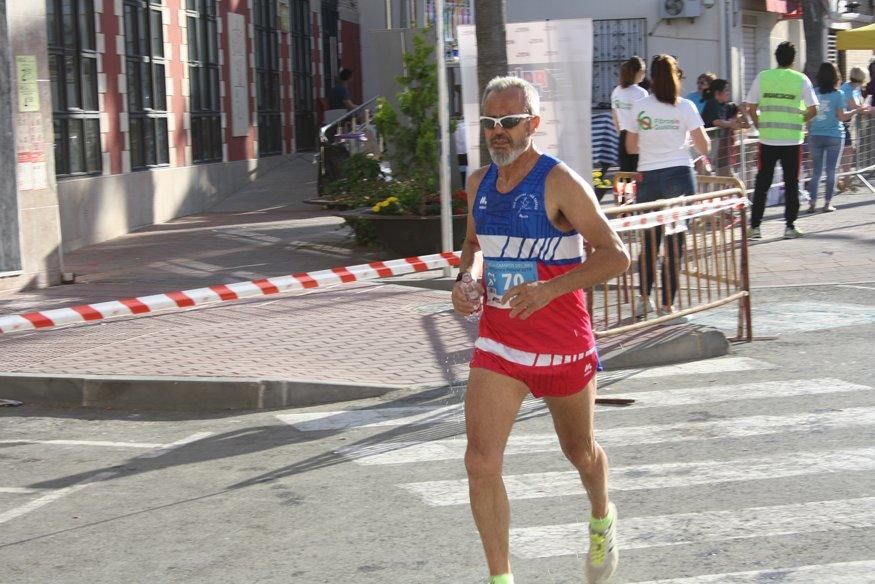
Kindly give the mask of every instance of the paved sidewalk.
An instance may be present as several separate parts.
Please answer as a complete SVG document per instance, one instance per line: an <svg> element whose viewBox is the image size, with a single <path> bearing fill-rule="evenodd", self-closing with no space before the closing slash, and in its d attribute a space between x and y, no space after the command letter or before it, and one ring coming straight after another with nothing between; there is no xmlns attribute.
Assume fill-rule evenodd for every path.
<svg viewBox="0 0 875 584"><path fill-rule="evenodd" d="M463 382L475 327L452 313L440 271L414 277L437 290L409 286L410 278L396 279L397 284L370 282L141 317L118 318L95 324L0 336L0 398L41 396L59 403L120 407L199 409L276 407L334 401L381 394L394 389L440 387ZM77 284L0 296L0 314L104 301L391 258L381 252L356 246L338 218L302 202L315 196L315 169L307 156L294 158L208 213L185 217L66 255L67 270L77 273ZM838 213L804 215L797 225L809 234L798 240L782 240L781 208L770 208L763 231L766 239L750 245L753 302L767 293L762 287L875 280L875 196L861 192L837 197ZM651 365L654 359L702 358L710 330L689 325L661 328L601 344L602 356L618 366Z"/></svg>
<svg viewBox="0 0 875 584"><path fill-rule="evenodd" d="M792 240L781 240L784 230L783 207L768 207L762 229L764 240L750 242L750 271L752 288L775 286L792 286L816 284L870 282L875 281L875 196L864 189L835 196L833 201L838 210L831 213L818 212L812 215L805 213L805 205L796 226L806 234L803 238Z"/></svg>

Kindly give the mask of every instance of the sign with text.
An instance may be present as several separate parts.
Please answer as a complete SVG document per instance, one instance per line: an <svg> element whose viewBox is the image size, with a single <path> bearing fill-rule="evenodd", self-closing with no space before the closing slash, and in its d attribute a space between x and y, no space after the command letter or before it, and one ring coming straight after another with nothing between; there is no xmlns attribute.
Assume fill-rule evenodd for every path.
<svg viewBox="0 0 875 584"><path fill-rule="evenodd" d="M16 56L17 83L19 102L19 112L38 112L40 108L39 92L37 80L37 61L36 56L30 55Z"/></svg>
<svg viewBox="0 0 875 584"><path fill-rule="evenodd" d="M250 121L248 71L246 43L246 25L244 16L234 13L227 13L228 24L231 106L231 117L232 137L248 136Z"/></svg>
<svg viewBox="0 0 875 584"><path fill-rule="evenodd" d="M506 33L509 74L528 80L538 89L541 101L541 124L535 136L535 144L543 151L558 157L579 174L589 181L592 165L590 134L593 40L593 28L591 19L571 19L550 21L507 24ZM475 168L487 162L478 163L481 133L479 124L480 108L477 75L477 51L474 25L463 25L458 27L463 106L467 143L469 167Z"/></svg>

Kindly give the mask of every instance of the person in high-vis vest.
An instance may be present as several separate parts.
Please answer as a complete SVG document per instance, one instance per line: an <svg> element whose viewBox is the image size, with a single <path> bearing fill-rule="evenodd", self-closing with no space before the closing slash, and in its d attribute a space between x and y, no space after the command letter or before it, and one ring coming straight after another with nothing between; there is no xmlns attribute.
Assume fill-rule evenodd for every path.
<svg viewBox="0 0 875 584"><path fill-rule="evenodd" d="M780 161L783 170L785 201L785 239L796 238L804 235L795 225L799 210L799 178L806 123L817 115L818 101L811 82L806 76L792 69L796 54L796 47L791 42L781 42L774 53L779 67L760 72L753 83L745 101L748 114L759 131L760 146L752 212L750 239L762 239L760 227L765 209L767 194L773 179L775 166Z"/></svg>

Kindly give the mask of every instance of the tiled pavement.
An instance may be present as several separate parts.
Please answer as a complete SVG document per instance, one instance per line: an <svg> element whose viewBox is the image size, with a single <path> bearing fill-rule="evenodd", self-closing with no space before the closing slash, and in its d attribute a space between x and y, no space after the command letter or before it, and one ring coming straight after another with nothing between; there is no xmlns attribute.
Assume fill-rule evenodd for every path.
<svg viewBox="0 0 875 584"><path fill-rule="evenodd" d="M792 286L814 284L868 282L875 281L875 195L861 190L836 196L834 203L838 210L832 213L818 212L810 216L803 211L796 225L807 234L804 238L792 240L781 240L784 228L782 207L768 208L763 228L764 240L752 242L750 248L750 264L751 284L753 288L771 286Z"/></svg>
<svg viewBox="0 0 875 584"><path fill-rule="evenodd" d="M476 327L447 311L447 294L399 285L354 284L345 289L274 298L262 298L178 313L110 321L102 324L0 338L0 350L4 355L2 371L28 374L132 375L145 376L312 380L324 383L357 381L403 386L447 385L453 382L452 363L467 363L467 351L473 341Z"/></svg>
<svg viewBox="0 0 875 584"><path fill-rule="evenodd" d="M17 333L0 338L0 373L263 379L287 379L401 387L446 385L463 379L474 326L448 312L448 293L387 284L363 283L325 290L257 299L180 312L121 319L51 331ZM355 247L335 217L301 203L314 195L313 170L298 159L268 174L263 180L226 201L214 212L183 218L66 255L67 269L79 273L78 284L0 297L0 313L87 303L385 259L379 252ZM782 240L781 208L770 208L764 228L765 240L751 244L750 261L754 304L758 287L875 281L875 195L860 192L837 197L838 213L803 215L797 225L809 235L799 240Z"/></svg>

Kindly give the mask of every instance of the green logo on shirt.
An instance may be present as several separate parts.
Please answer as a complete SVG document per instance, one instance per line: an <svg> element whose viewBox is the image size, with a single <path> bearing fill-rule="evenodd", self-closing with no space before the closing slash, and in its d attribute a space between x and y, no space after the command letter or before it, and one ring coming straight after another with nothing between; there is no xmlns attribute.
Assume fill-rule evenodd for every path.
<svg viewBox="0 0 875 584"><path fill-rule="evenodd" d="M650 117L645 115L644 110L638 113L637 120L639 129L644 130L648 130L652 129L652 121Z"/></svg>
<svg viewBox="0 0 875 584"><path fill-rule="evenodd" d="M646 111L642 111L638 114L637 119L638 125L641 130L680 130L680 121L676 119L672 119L652 118L646 115Z"/></svg>

